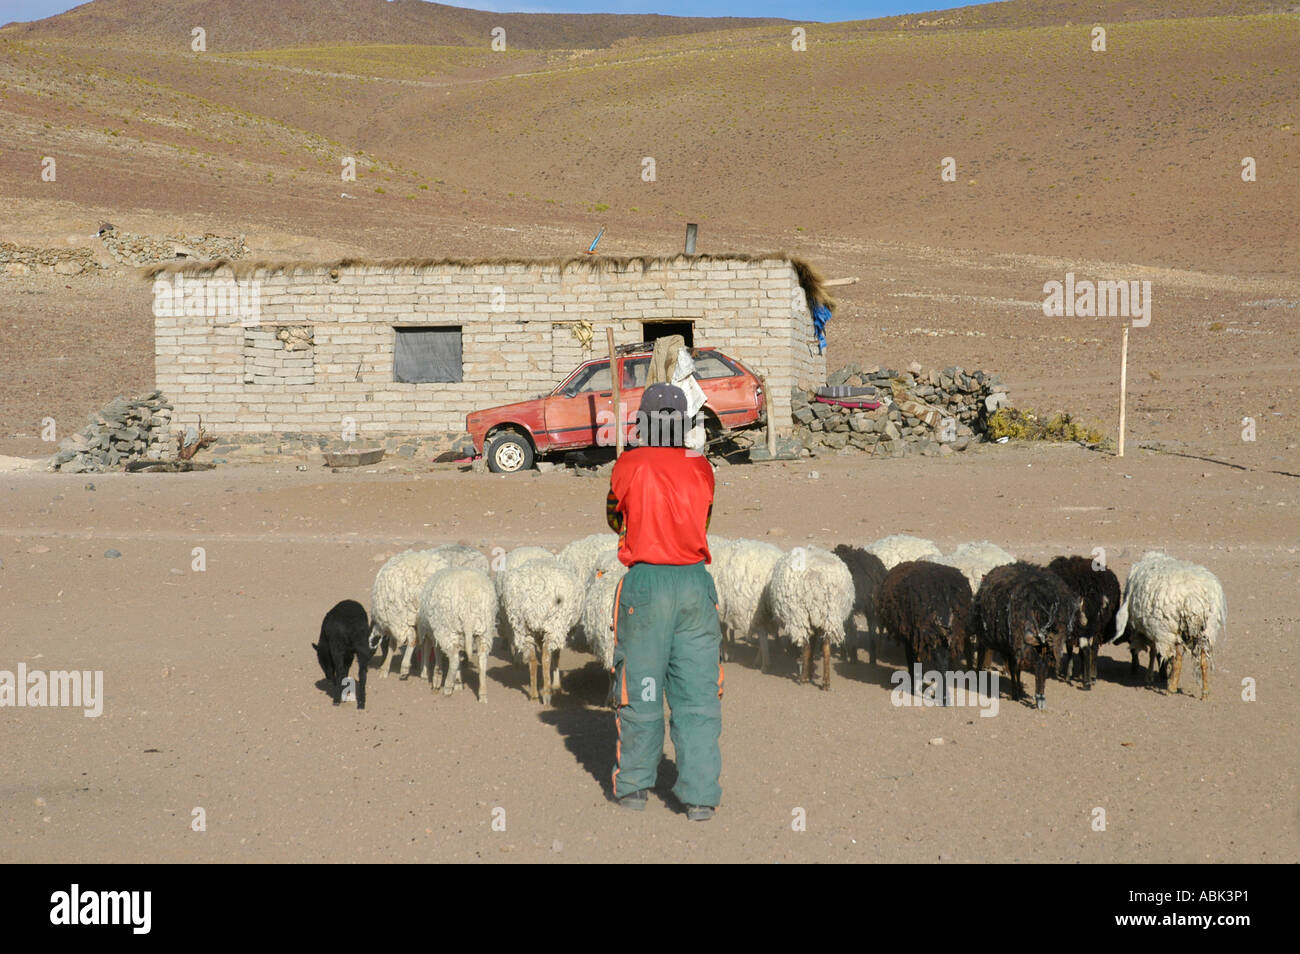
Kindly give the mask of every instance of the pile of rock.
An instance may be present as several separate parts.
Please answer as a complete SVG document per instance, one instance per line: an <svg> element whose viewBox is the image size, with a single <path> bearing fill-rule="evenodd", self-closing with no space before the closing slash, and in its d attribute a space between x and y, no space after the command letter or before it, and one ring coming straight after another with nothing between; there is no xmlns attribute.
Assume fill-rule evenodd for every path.
<svg viewBox="0 0 1300 954"><path fill-rule="evenodd" d="M911 454L938 456L966 450L971 443L983 439L988 417L1010 400L999 376L954 367L926 371L915 362L907 371L849 365L827 376L829 387L875 388L880 407L874 410L858 409L817 401L814 394L797 389L792 396L795 437L812 452L862 450L877 456L901 457Z"/></svg>
<svg viewBox="0 0 1300 954"><path fill-rule="evenodd" d="M99 237L115 261L125 266L138 266L171 262L181 258L204 260L236 260L248 254L244 235L229 237L212 234L158 237L121 231L107 223L100 227Z"/></svg>
<svg viewBox="0 0 1300 954"><path fill-rule="evenodd" d="M76 275L88 270L97 270L101 267L90 250L85 248L52 248L21 246L12 243L0 242L0 273L13 276L28 274L33 271L54 273L62 275Z"/></svg>
<svg viewBox="0 0 1300 954"><path fill-rule="evenodd" d="M118 397L96 414L91 415L89 422L82 430L61 441L53 462L53 469L66 473L91 473L123 468L131 460L162 460L169 456L172 439L169 431L172 415L172 405L167 403L160 391L155 391L135 399Z"/></svg>

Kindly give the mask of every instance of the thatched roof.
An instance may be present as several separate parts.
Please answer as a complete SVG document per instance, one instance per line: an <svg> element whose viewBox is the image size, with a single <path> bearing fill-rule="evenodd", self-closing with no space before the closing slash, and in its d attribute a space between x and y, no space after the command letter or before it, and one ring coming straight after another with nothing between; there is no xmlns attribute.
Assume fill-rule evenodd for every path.
<svg viewBox="0 0 1300 954"><path fill-rule="evenodd" d="M249 277L258 272L274 273L304 271L325 272L348 269L396 271L442 268L465 270L483 266L516 266L560 271L621 272L636 270L644 272L656 267L713 262L741 262L755 264L766 261L789 261L811 303L818 303L834 308L834 302L827 293L820 272L807 262L782 251L756 255L739 254L638 256L624 257L600 255L541 258L507 257L477 258L418 258L384 259L347 258L331 261L285 260L281 261L229 260L224 259L208 261L181 260L145 267L141 273L150 281L164 274L208 275L227 270L237 278Z"/></svg>

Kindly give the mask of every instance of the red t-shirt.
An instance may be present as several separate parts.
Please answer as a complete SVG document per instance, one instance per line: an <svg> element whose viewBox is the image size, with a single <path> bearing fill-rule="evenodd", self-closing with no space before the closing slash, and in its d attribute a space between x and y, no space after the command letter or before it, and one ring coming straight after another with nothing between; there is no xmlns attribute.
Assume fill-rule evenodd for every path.
<svg viewBox="0 0 1300 954"><path fill-rule="evenodd" d="M620 534L619 558L627 567L639 562L652 564L685 565L711 561L706 534L715 488L714 473L706 458L697 452L688 454L683 448L640 447L626 451L617 461L611 474L611 488L607 502L607 516L612 527Z"/></svg>

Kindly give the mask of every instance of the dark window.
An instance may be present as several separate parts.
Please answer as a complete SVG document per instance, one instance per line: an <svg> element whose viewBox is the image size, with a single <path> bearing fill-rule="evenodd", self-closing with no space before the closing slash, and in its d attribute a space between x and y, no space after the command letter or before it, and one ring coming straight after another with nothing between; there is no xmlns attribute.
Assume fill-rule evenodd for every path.
<svg viewBox="0 0 1300 954"><path fill-rule="evenodd" d="M402 383L425 383L462 382L463 376L462 328L458 326L444 327L395 328L394 368L396 381Z"/></svg>
<svg viewBox="0 0 1300 954"><path fill-rule="evenodd" d="M693 321L656 321L643 321L643 340L648 343L670 335L681 335L687 347L693 347Z"/></svg>

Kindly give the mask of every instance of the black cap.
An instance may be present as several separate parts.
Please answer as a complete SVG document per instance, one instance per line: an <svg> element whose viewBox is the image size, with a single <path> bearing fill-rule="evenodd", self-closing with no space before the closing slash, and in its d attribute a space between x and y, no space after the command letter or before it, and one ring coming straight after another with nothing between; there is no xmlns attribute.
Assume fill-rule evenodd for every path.
<svg viewBox="0 0 1300 954"><path fill-rule="evenodd" d="M644 390L637 416L638 443L643 446L660 447L683 447L686 427L686 397L684 391L678 386L666 383L657 383L649 386Z"/></svg>

